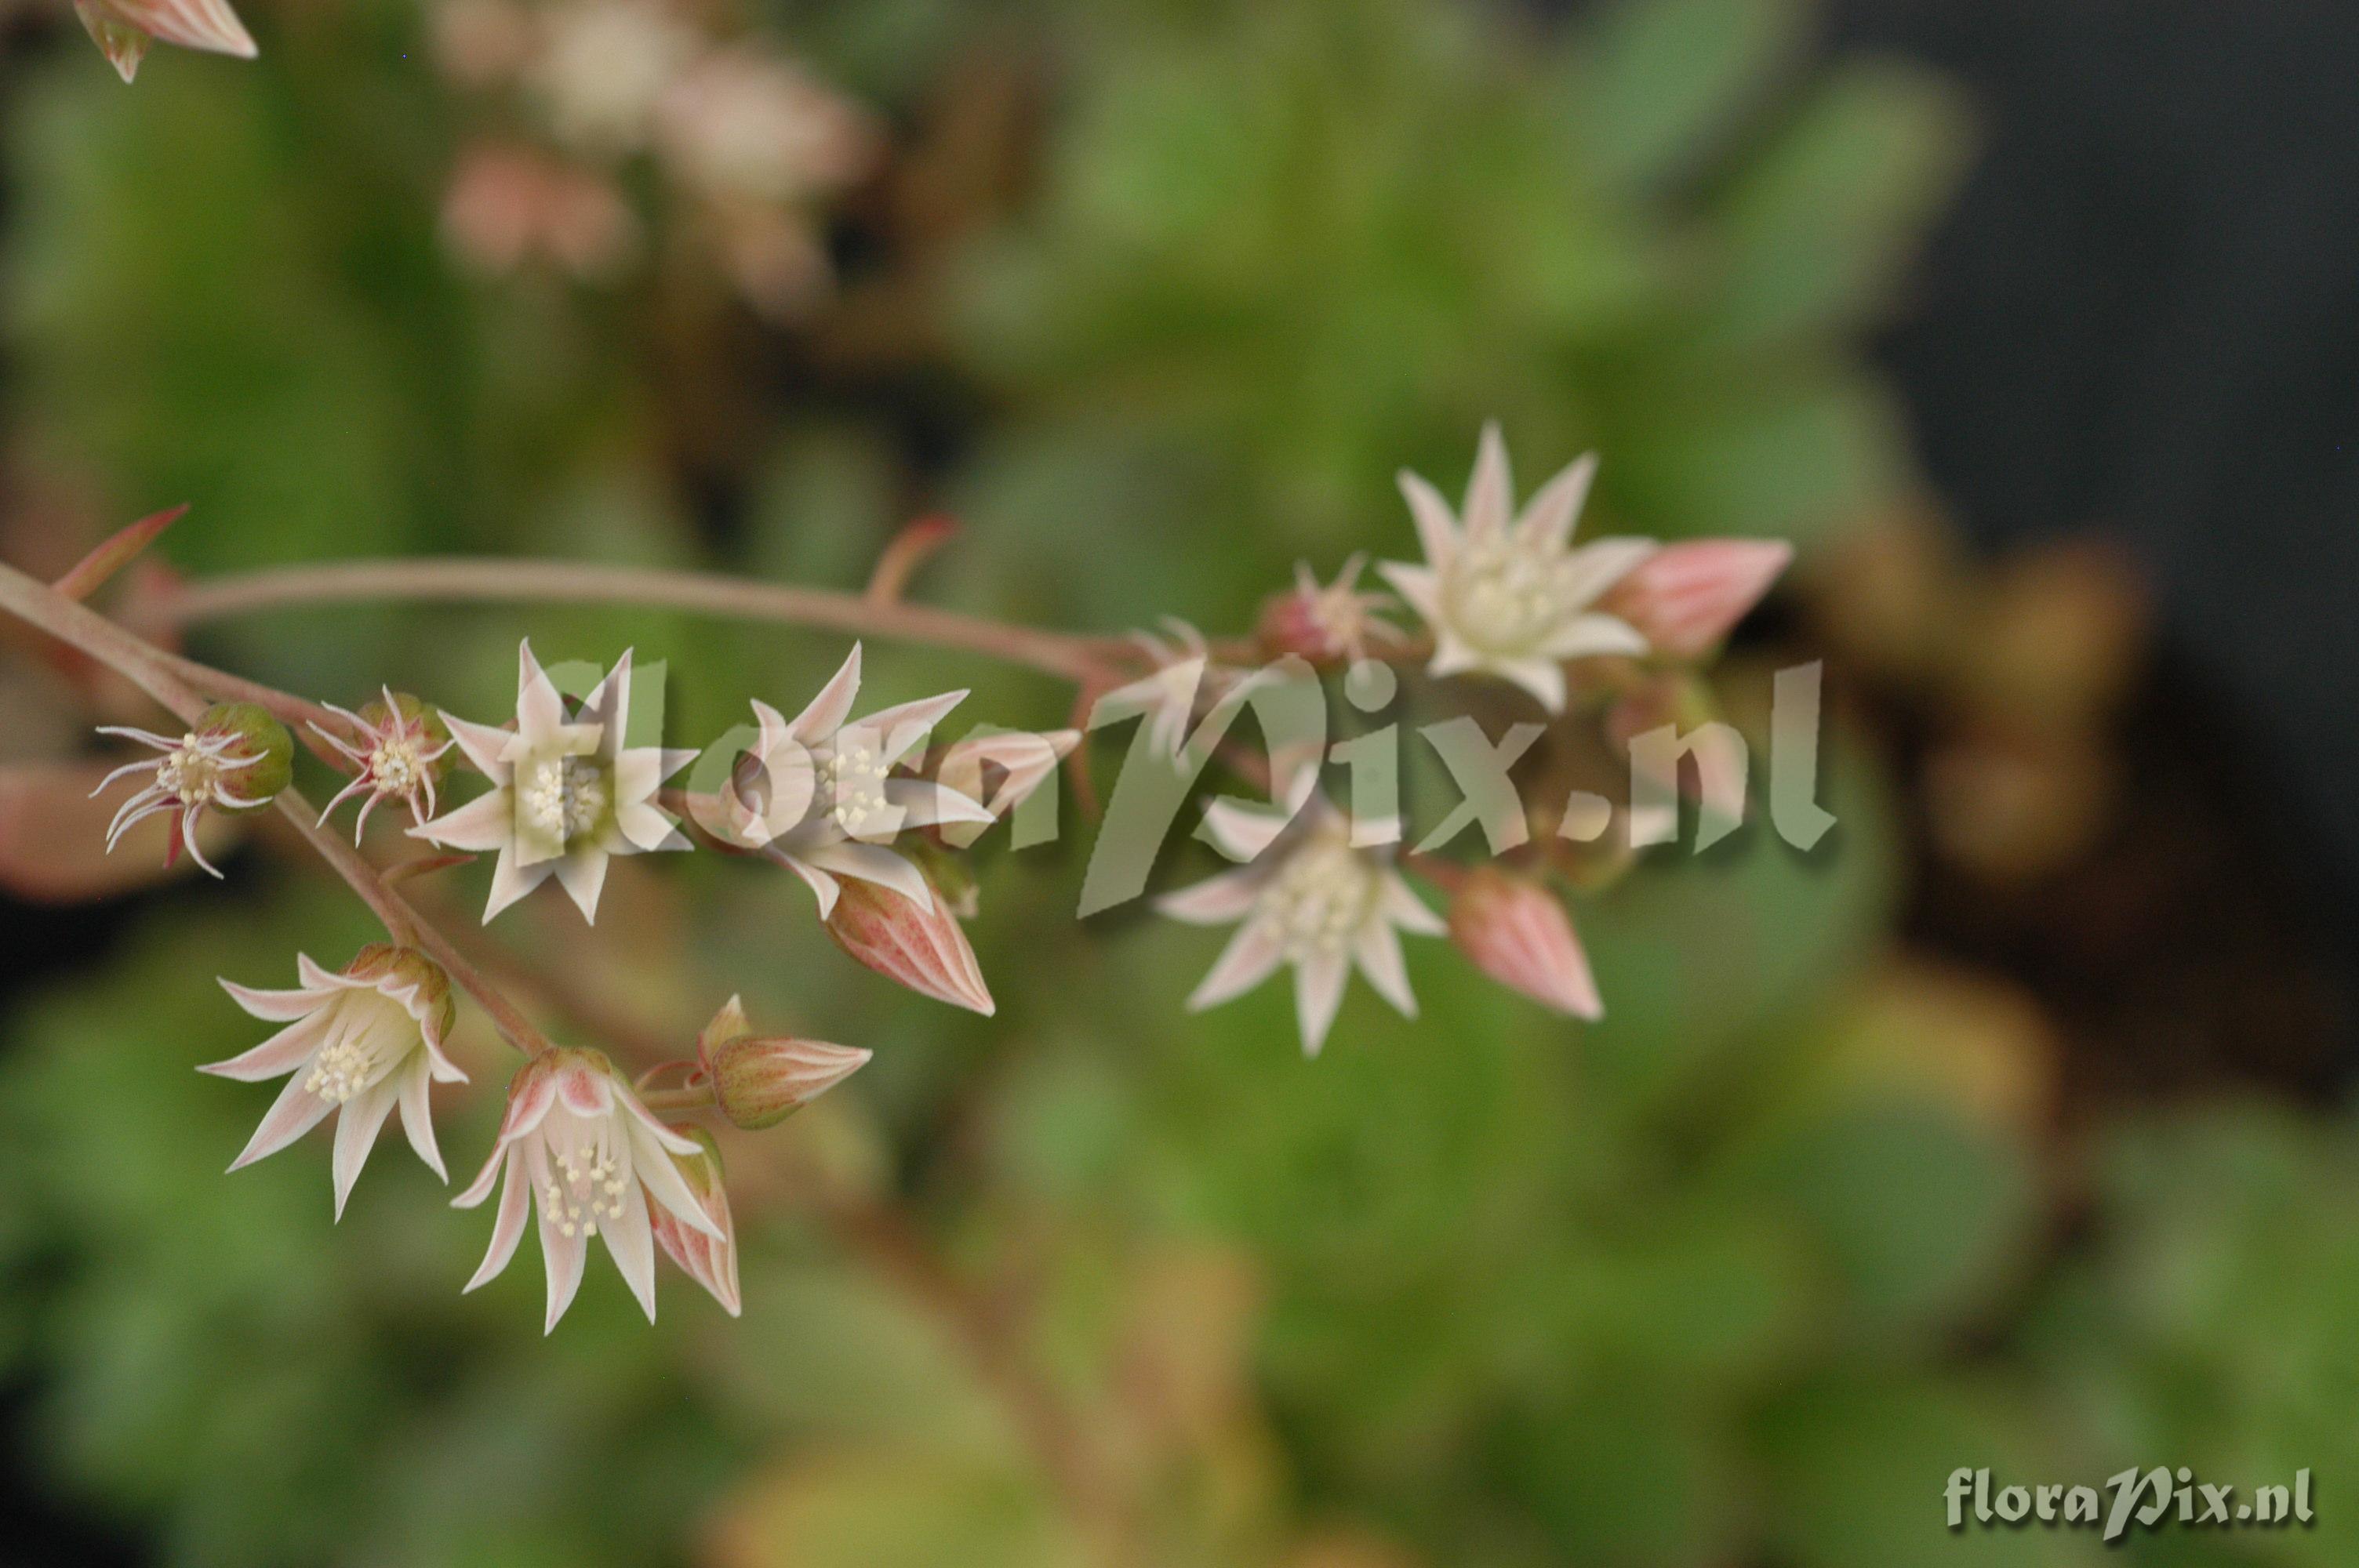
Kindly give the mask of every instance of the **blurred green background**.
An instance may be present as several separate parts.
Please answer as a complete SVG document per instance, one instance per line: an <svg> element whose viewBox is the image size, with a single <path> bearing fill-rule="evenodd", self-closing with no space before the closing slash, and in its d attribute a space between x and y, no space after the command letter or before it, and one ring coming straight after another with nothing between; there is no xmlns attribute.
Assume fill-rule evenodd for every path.
<svg viewBox="0 0 2359 1568"><path fill-rule="evenodd" d="M1804 0L1622 0L1576 18L1453 0L805 0L697 20L794 54L879 117L882 162L820 209L838 278L799 320L762 319L668 233L677 204L644 168L616 177L654 243L613 276L483 276L453 258L439 217L455 164L519 109L446 81L425 13L407 0L252 1L257 64L159 51L128 91L59 17L19 20L0 59L0 555L50 574L132 515L193 502L159 554L190 576L332 557L500 552L700 567L853 589L908 517L943 509L965 528L916 587L927 600L1088 632L1188 620L1238 630L1299 559L1409 549L1396 467L1458 484L1484 417L1503 419L1528 482L1593 446L1614 531L1793 536L1796 579L1725 667L1723 698L1749 723L1778 664L1833 658L1832 838L1807 857L1757 830L1701 859L1676 854L1577 908L1610 1013L1588 1029L1554 1019L1414 944L1415 1023L1355 988L1324 1059L1303 1061L1283 987L1189 1018L1207 936L1123 913L1077 925L1080 846L986 855L976 943L999 1016L951 1015L842 960L788 877L707 855L619 869L596 930L538 899L485 935L557 973L577 1006L679 1049L732 990L761 1023L875 1048L875 1064L783 1130L724 1142L745 1250L742 1323L668 1272L652 1330L606 1269L544 1341L537 1259L462 1299L486 1227L389 1150L334 1227L317 1147L222 1177L263 1102L188 1070L252 1043L212 977L284 985L298 947L332 964L372 935L365 914L299 856L258 843L223 887L176 885L108 905L0 904L13 945L0 1063L0 1357L11 1393L8 1494L26 1561L868 1568L1129 1563L1332 1568L2097 1563L2092 1533L1942 1529L1950 1471L2073 1484L2162 1463L2244 1487L2317 1474L2314 1529L2142 1534L2118 1554L2141 1564L2359 1562L2347 1500L2359 1437L2359 1154L2306 1015L2245 1014L2282 1049L2141 1061L2154 890L2117 878L2207 830L2210 795L2119 820L2128 780L2176 779L2177 730L2156 736L2137 588L2099 547L1967 561L1914 470L1903 416L1864 351L1976 147L1973 106L1944 81L1887 59L1821 59ZM201 629L193 654L347 705L389 680L478 719L506 712L519 634L550 658L667 660L674 738L701 742L763 700L798 703L843 655L838 639L633 612L375 608L257 616ZM973 686L962 719L1053 727L1071 695L1038 676L872 643L878 697ZM72 754L92 719L65 682L13 654L0 672L0 763ZM2098 908L2128 924L2095 978L2057 982L2042 924ZM2180 993L2227 1012L2303 982L2282 955ZM495 1096L470 1094L445 1123L454 1171L489 1147ZM914 1239L985 1310L980 1346L900 1249ZM1063 1461L1005 1371L1011 1359L1065 1411ZM813 1209L822 1187L891 1222L865 1242ZM475 1018L459 1049L482 1085L507 1067ZM2244 884L2233 860L2163 889ZM2251 947L2275 916L2223 906Z"/></svg>

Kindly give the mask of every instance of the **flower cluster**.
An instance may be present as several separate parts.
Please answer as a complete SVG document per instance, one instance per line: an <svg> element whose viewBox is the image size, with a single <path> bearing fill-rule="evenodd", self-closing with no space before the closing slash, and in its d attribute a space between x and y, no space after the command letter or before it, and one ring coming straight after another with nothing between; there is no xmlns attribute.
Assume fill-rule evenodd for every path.
<svg viewBox="0 0 2359 1568"><path fill-rule="evenodd" d="M1704 699L1687 673L1708 658L1791 561L1785 542L1721 539L1672 544L1620 535L1573 543L1599 466L1593 454L1562 470L1518 511L1506 441L1495 425L1484 427L1465 499L1455 511L1430 482L1406 470L1398 478L1425 558L1378 564L1383 577L1425 624L1429 644L1419 650L1384 616L1386 599L1357 589L1364 558L1355 555L1326 586L1304 565L1292 588L1266 605L1255 638L1258 653L1333 669L1382 654L1419 658L1431 677L1495 679L1527 692L1556 729L1567 725L1577 689L1608 702L1604 738L1623 749L1651 719L1685 717ZM1404 1016L1416 1012L1397 934L1448 935L1481 972L1556 1012L1592 1021L1603 1014L1595 979L1545 856L1530 868L1424 866L1451 894L1446 921L1431 913L1396 868L1397 820L1362 820L1332 806L1307 766L1282 782L1272 807L1216 801L1203 814L1204 835L1243 867L1158 900L1159 911L1183 922L1239 926L1189 1003L1206 1008L1249 990L1283 965L1294 968L1298 1024L1306 1053L1321 1050L1353 968ZM1177 758L1201 710L1252 676L1222 665L1203 638L1182 626L1180 645L1141 637L1150 673L1113 695L1146 719L1152 752ZM1696 747L1709 790L1729 773L1726 750L1707 731Z"/></svg>
<svg viewBox="0 0 2359 1568"><path fill-rule="evenodd" d="M690 9L657 0L440 0L434 13L437 58L458 86L498 96L502 123L531 129L486 136L463 152L445 200L444 227L449 243L464 260L495 274L538 263L586 279L617 272L641 249L641 226L623 187L636 167L650 168L679 222L749 305L774 320L796 319L824 292L830 272L812 208L863 177L876 157L877 137L864 112L797 63L751 41L715 42Z"/></svg>
<svg viewBox="0 0 2359 1568"><path fill-rule="evenodd" d="M572 698L521 643L514 716L496 725L462 719L387 687L357 711L262 692L304 719L319 756L348 776L316 820L291 792L294 740L272 711L250 702L175 704L196 716L180 736L109 727L158 753L115 769L100 788L141 774L107 831L110 849L137 821L167 816L177 856L206 813L251 814L277 801L369 896L392 935L334 973L299 955L296 989L266 991L223 981L233 1000L277 1033L207 1072L243 1081L286 1080L233 1170L285 1149L335 1111L332 1189L340 1217L378 1134L395 1112L421 1162L444 1175L431 1116L431 1087L468 1081L447 1052L458 981L528 1059L512 1081L495 1147L458 1206L498 1200L488 1250L468 1290L502 1273L535 1214L552 1329L577 1292L596 1236L651 1318L658 1249L734 1314L741 1309L734 1227L717 1145L692 1114L748 1132L773 1127L868 1063L867 1050L755 1029L736 997L717 1011L688 1054L628 1079L604 1054L546 1041L367 865L368 821L389 800L408 810L406 837L463 852L400 868L420 876L491 855L484 925L551 881L593 923L615 857L690 849L691 828L722 850L792 873L835 945L868 968L927 998L988 1017L997 1007L964 927L979 903L965 851L1051 779L1081 733L988 731L934 745L962 689L862 711L862 647L789 717L764 699L693 790L672 784L695 754L635 741L632 654ZM1268 801L1210 800L1201 833L1233 866L1155 901L1174 920L1234 928L1187 1005L1224 1003L1289 968L1300 1043L1315 1056L1334 1032L1353 972L1404 1016L1418 1011L1403 936L1448 936L1483 975L1561 1015L1593 1021L1603 1006L1566 898L1611 871L1583 860L1570 807L1535 840L1532 805L1562 780L1514 763L1547 734L1546 757L1588 741L1628 753L1636 789L1642 729L1659 720L1713 730L1698 669L1788 564L1778 542L1572 539L1597 467L1576 461L1517 511L1504 442L1486 429L1464 503L1453 512L1423 480L1401 480L1426 559L1379 568L1425 628L1422 638L1388 618L1393 600L1360 588L1360 557L1326 582L1307 568L1264 609L1252 638L1217 643L1175 620L1163 636L1057 645L1060 662L1084 647L1093 722L1140 718L1151 793L1176 804L1215 762L1268 788ZM1473 866L1436 858L1451 824L1407 850L1395 793L1365 793L1355 760L1348 809L1329 795L1321 773L1346 747L1285 745L1266 728L1267 763L1239 753L1217 706L1341 677L1351 704L1373 712L1399 695L1393 665L1422 666L1430 691L1487 680L1495 699L1544 716L1515 728L1456 825L1482 818L1494 859ZM1691 746L1711 793L1742 775L1741 741ZM618 109L582 102L568 124L616 133ZM317 830L353 801L354 851ZM1526 816L1503 832L1484 803L1504 799ZM452 804L467 773L483 784Z"/></svg>

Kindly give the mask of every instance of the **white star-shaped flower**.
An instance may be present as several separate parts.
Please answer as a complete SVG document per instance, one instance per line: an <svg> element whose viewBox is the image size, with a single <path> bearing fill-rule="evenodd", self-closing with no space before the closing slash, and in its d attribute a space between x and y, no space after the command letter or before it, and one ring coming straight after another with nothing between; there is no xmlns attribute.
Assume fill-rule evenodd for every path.
<svg viewBox="0 0 2359 1568"><path fill-rule="evenodd" d="M1242 924L1189 1000L1190 1011L1209 1008L1254 988L1283 964L1294 965L1298 1020L1306 1054L1318 1055L1337 1012L1349 973L1355 966L1384 998L1407 1017L1418 1011L1404 965L1398 932L1438 936L1447 928L1395 870L1387 849L1356 847L1353 839L1390 836L1362 831L1318 792L1314 770L1298 772L1286 795L1292 808L1256 807L1222 799L1205 810L1205 827L1222 850L1246 865L1157 900L1158 912L1190 924Z"/></svg>
<svg viewBox="0 0 2359 1568"><path fill-rule="evenodd" d="M693 760L693 752L623 744L630 701L632 655L628 651L570 719L564 701L526 643L521 645L517 717L514 731L469 722L446 714L443 719L462 752L495 786L491 793L409 831L410 836L462 850L497 853L485 924L553 874L587 919L592 920L612 857L690 848L673 819L653 803L663 783Z"/></svg>
<svg viewBox="0 0 2359 1568"><path fill-rule="evenodd" d="M1563 662L1599 654L1644 654L1648 644L1629 622L1593 609L1594 603L1658 547L1651 540L1611 537L1575 548L1569 542L1596 470L1595 456L1583 457L1559 474L1511 521L1515 498L1508 457L1496 423L1486 426L1461 515L1424 479L1405 470L1398 478L1426 551L1423 566L1385 562L1379 568L1394 588L1428 622L1436 642L1430 671L1438 676L1487 671L1529 690L1551 714L1562 711L1566 695Z"/></svg>

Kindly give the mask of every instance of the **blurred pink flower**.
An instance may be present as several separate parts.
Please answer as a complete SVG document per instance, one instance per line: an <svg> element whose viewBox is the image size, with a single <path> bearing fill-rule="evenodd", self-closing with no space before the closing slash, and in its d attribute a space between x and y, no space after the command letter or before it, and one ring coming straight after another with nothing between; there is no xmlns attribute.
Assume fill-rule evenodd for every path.
<svg viewBox="0 0 2359 1568"><path fill-rule="evenodd" d="M444 241L462 260L484 271L506 275L535 263L546 264L576 277L592 278L612 272L628 258L637 244L637 223L619 192L603 178L525 147L486 143L472 148L462 157L445 196L441 222Z"/></svg>
<svg viewBox="0 0 2359 1568"><path fill-rule="evenodd" d="M1321 585L1306 562L1297 564L1295 589L1270 600L1262 615L1257 633L1265 652L1274 656L1291 654L1315 664L1329 665L1356 661L1364 656L1371 643L1398 644L1406 640L1403 633L1378 613L1394 602L1390 595L1360 591L1356 585L1367 561L1364 554L1353 554L1331 585Z"/></svg>

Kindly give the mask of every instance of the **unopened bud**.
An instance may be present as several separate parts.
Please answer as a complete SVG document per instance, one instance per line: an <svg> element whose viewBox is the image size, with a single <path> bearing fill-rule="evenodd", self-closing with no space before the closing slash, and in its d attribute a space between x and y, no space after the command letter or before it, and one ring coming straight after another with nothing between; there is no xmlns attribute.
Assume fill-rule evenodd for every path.
<svg viewBox="0 0 2359 1568"><path fill-rule="evenodd" d="M787 1037L763 1037L751 1034L740 1000L733 997L699 1038L699 1067L711 1083L718 1108L739 1129L760 1130L776 1125L866 1064L874 1054L866 1050Z"/></svg>
<svg viewBox="0 0 2359 1568"><path fill-rule="evenodd" d="M1792 559L1792 546L1784 541L1717 538L1669 545L1650 554L1617 583L1598 607L1636 627L1656 653L1681 660L1694 660L1712 651L1760 600Z"/></svg>
<svg viewBox="0 0 2359 1568"><path fill-rule="evenodd" d="M218 755L228 791L214 795L213 808L231 816L248 815L266 806L291 783L294 740L283 724L265 708L255 703L216 703L201 715L193 732L200 738L232 737Z"/></svg>
<svg viewBox="0 0 2359 1568"><path fill-rule="evenodd" d="M919 993L989 1016L996 1011L973 951L952 912L929 881L923 903L900 892L860 879L845 878L826 925L832 938L848 955L879 973Z"/></svg>
<svg viewBox="0 0 2359 1568"><path fill-rule="evenodd" d="M1589 963L1563 903L1545 886L1486 865L1468 873L1452 901L1449 920L1451 939L1475 966L1493 979L1555 1011L1593 1022L1603 1011Z"/></svg>
<svg viewBox="0 0 2359 1568"><path fill-rule="evenodd" d="M723 1182L720 1153L712 1136L699 1127L675 1129L700 1146L694 1155L664 1151L720 1234L713 1238L687 1226L658 1202L647 1203L650 1231L668 1257L714 1297L733 1317L742 1314L736 1238Z"/></svg>

